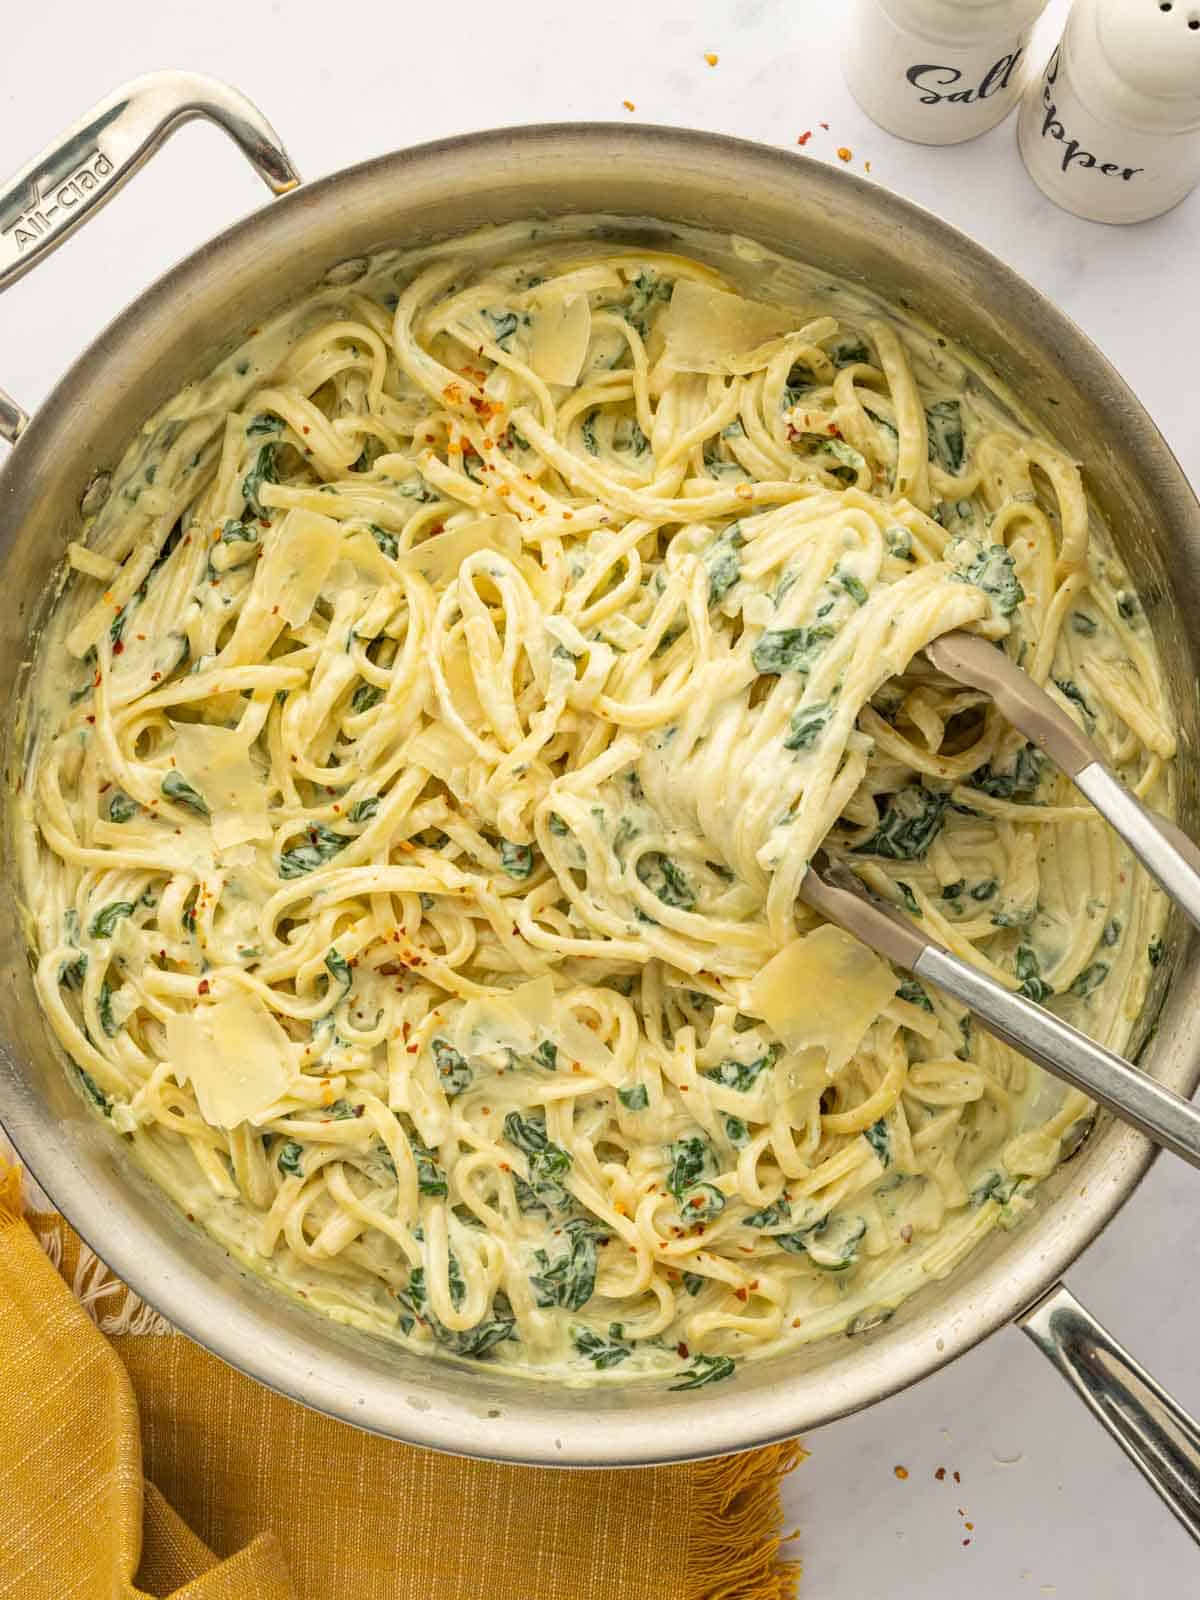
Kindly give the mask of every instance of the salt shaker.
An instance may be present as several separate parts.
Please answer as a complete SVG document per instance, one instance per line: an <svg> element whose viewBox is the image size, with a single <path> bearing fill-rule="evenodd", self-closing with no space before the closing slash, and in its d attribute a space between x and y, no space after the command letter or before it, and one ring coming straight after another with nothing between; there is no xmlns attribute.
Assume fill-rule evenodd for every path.
<svg viewBox="0 0 1200 1600"><path fill-rule="evenodd" d="M1112 223L1140 222L1172 208L1200 181L1200 6L1185 0L1076 0L1059 45L1039 80L1028 86L1018 124L1019 147L1030 176L1057 205L1089 220Z"/></svg>
<svg viewBox="0 0 1200 1600"><path fill-rule="evenodd" d="M1027 76L1026 47L1029 35L1048 0L852 0L842 64L847 85L863 110L881 127L904 138L927 144L956 144L989 130L1005 117L1020 98Z"/></svg>

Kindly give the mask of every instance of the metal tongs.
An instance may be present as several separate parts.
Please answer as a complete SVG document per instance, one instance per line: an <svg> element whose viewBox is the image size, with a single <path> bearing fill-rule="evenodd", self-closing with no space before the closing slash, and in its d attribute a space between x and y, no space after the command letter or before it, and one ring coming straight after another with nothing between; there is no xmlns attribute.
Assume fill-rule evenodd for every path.
<svg viewBox="0 0 1200 1600"><path fill-rule="evenodd" d="M1194 1166L1200 1167L1200 1109L1031 1000L1010 991L923 934L919 927L894 907L871 893L853 871L818 851L800 886L800 897L814 909L876 951L964 1004L988 1031ZM1144 806L1106 766L1094 744L1056 703L989 641L955 630L926 647L926 656L947 676L988 693L1007 720L1056 763L1109 822L1168 893L1200 928L1200 851L1179 829Z"/></svg>

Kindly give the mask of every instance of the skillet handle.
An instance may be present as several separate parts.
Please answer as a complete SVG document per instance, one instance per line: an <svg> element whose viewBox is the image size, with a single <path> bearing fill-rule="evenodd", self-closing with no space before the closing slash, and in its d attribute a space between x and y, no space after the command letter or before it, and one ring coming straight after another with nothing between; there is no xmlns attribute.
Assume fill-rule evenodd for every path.
<svg viewBox="0 0 1200 1600"><path fill-rule="evenodd" d="M194 73L161 70L130 81L97 104L61 137L0 188L0 292L11 286L108 202L177 127L199 117L214 122L232 138L274 195L284 194L299 185L300 178L270 124L243 95L215 79ZM28 415L0 389L0 437L14 443L28 421Z"/></svg>
<svg viewBox="0 0 1200 1600"><path fill-rule="evenodd" d="M1069 1292L1059 1283L1017 1322L1121 1446L1194 1540L1200 1543L1200 1427Z"/></svg>

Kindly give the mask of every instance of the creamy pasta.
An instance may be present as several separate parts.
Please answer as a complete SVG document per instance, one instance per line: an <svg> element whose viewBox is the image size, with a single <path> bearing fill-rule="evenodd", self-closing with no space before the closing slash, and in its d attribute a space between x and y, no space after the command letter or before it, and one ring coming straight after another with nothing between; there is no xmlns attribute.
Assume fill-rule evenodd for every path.
<svg viewBox="0 0 1200 1600"><path fill-rule="evenodd" d="M677 254L641 245L625 226L571 219L346 264L165 407L132 446L79 543L41 648L20 844L39 997L83 1087L156 1179L246 1262L332 1315L427 1349L568 1380L658 1373L683 1388L726 1378L740 1360L873 1323L1033 1205L1032 1190L1085 1133L1092 1107L971 1026L963 1010L823 924L796 896L819 844L951 949L1119 1049L1128 1041L1161 948L1162 900L1106 825L979 695L938 676L921 647L955 626L991 637L1083 722L1137 793L1168 809L1174 737L1155 649L1136 596L1089 509L1079 471L967 357L912 319L742 241L684 236Z"/></svg>

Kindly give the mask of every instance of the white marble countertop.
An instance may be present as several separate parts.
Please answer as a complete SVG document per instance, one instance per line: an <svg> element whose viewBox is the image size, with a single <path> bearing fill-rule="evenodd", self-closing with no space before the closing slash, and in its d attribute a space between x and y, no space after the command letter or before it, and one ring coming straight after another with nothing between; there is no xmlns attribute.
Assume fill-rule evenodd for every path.
<svg viewBox="0 0 1200 1600"><path fill-rule="evenodd" d="M805 153L831 161L847 146L854 169L942 214L1002 256L1075 318L1125 374L1194 478L1200 475L1200 437L1193 386L1200 313L1193 266L1200 248L1200 195L1159 220L1124 230L1089 225L1055 209L1025 177L1011 121L973 143L942 150L906 145L874 128L848 97L838 69L838 6L811 0L611 0L601 9L547 0L457 0L452 8L370 0L343 9L313 0L110 0L100 11L26 4L6 19L0 81L1 171L15 169L109 88L143 70L170 65L213 73L249 92L276 125L306 178L411 143L483 127L560 118L632 120L708 128L794 150L799 134L814 129ZM1162 1506L1023 1337L1010 1330L914 1390L809 1438L812 1458L787 1486L787 1517L800 1527L807 1599L983 1600L1053 1594L1064 1600L1129 1600L1197 1591L1198 1554ZM195 244L263 201L258 182L216 133L194 127L183 132L100 220L0 302L0 382L31 410L73 356L138 291ZM1188 1226L1198 1189L1185 1167L1164 1157L1131 1205L1071 1273L1072 1288L1190 1409L1200 1414L1200 1367L1193 1314L1200 1277L1200 1233ZM1044 57L1066 7L1053 0L1038 39Z"/></svg>

